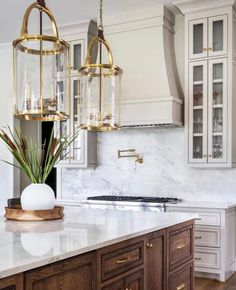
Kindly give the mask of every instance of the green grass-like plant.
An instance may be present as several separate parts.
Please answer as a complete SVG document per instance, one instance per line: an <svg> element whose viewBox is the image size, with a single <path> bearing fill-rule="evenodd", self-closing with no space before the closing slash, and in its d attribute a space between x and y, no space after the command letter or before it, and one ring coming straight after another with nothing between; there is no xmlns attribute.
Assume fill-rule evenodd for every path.
<svg viewBox="0 0 236 290"><path fill-rule="evenodd" d="M69 137L64 137L56 138L54 135L54 130L52 130L48 144L46 147L46 139L43 145L36 144L31 140L23 135L22 131L15 128L15 126L13 130L8 126L7 128L8 134L5 130L1 130L0 134L0 138L6 145L8 149L18 163L17 165L13 163L3 160L6 163L18 168L25 173L32 183L44 183L55 165L60 161L60 158L64 158L68 153L63 154L68 148L78 135L78 132Z"/></svg>

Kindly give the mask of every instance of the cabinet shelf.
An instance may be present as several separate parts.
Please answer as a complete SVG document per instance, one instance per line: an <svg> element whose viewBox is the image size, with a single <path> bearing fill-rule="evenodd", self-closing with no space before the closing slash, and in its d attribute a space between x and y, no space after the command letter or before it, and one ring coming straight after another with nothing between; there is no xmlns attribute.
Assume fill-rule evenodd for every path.
<svg viewBox="0 0 236 290"><path fill-rule="evenodd" d="M203 85L204 82L202 81L193 81L193 85Z"/></svg>
<svg viewBox="0 0 236 290"><path fill-rule="evenodd" d="M213 108L223 108L223 104L215 104L214 106L213 104Z"/></svg>
<svg viewBox="0 0 236 290"><path fill-rule="evenodd" d="M204 108L203 107L202 104L201 106L193 106L194 111L195 110L199 110Z"/></svg>
<svg viewBox="0 0 236 290"><path fill-rule="evenodd" d="M193 133L193 137L203 137L203 133Z"/></svg>
<svg viewBox="0 0 236 290"><path fill-rule="evenodd" d="M223 83L223 79L214 79L213 81L214 85L216 83Z"/></svg>

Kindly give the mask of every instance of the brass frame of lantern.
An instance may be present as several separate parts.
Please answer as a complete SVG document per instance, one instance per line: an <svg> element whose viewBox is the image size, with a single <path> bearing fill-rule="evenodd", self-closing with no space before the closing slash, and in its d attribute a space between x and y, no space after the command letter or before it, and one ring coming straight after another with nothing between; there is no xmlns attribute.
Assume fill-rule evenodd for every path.
<svg viewBox="0 0 236 290"><path fill-rule="evenodd" d="M13 111L16 118L27 120L42 121L54 121L65 120L69 118L69 115L64 112L52 110L53 111L44 109L44 105L45 106L42 94L42 77L43 73L42 64L42 55L53 55L58 54L62 52L66 49L68 50L67 63L69 63L69 50L70 46L67 42L59 38L58 30L55 19L51 11L45 6L39 3L45 1L39 1L30 5L27 9L24 16L21 31L20 37L13 41L14 55L13 54L14 76L14 90ZM36 55L40 55L40 106L39 104L40 109L34 110L28 110L16 112L16 74L15 70L16 66L15 64L16 58L16 49L19 49L23 52ZM28 22L30 14L34 8L40 10L40 34L42 31L42 13L46 13L51 22L54 36L44 35L43 34L37 35L32 35L28 34ZM18 45L26 41L40 41L40 50L30 49L23 45ZM46 41L54 43L54 49L48 50L42 50L42 42ZM68 107L70 108L69 98L67 96L68 102ZM57 100L51 99L52 104Z"/></svg>
<svg viewBox="0 0 236 290"><path fill-rule="evenodd" d="M83 75L89 75L92 77L99 77L99 111L98 116L99 120L99 124L95 126L86 124L79 124L79 128L84 129L90 131L96 131L101 132L118 130L120 128L118 124L114 124L113 126L109 124L104 122L104 121L112 118L112 116L106 116L102 120L102 77L110 77L118 75L122 75L123 70L117 66L113 62L113 57L111 49L107 41L105 40L103 32L102 10L103 0L99 0L100 10L100 23L98 26L98 32L97 36L93 37L90 42L87 50L87 54L85 64L79 70L79 79ZM97 43L100 48L100 62L95 64L91 63L92 59L92 49ZM102 44L106 47L108 54L109 64L102 64ZM94 73L92 69L99 69L99 73ZM108 69L109 71L108 73L104 73L102 69Z"/></svg>

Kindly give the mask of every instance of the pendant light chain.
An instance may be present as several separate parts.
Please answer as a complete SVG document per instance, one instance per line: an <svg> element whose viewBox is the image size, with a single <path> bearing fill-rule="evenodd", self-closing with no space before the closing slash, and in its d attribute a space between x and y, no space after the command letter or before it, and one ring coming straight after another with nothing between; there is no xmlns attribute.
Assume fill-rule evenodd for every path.
<svg viewBox="0 0 236 290"><path fill-rule="evenodd" d="M102 31L104 30L103 25L103 0L99 0L99 20L98 31Z"/></svg>

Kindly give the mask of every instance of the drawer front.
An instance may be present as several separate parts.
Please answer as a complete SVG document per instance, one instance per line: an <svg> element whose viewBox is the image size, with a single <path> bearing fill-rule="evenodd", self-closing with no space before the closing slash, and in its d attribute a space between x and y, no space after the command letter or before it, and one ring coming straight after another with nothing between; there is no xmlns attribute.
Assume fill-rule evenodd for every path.
<svg viewBox="0 0 236 290"><path fill-rule="evenodd" d="M197 246L216 247L220 247L221 240L220 229L216 228L200 227L196 227L195 232L195 245Z"/></svg>
<svg viewBox="0 0 236 290"><path fill-rule="evenodd" d="M220 269L220 250L214 249L203 249L196 247L195 250L195 267L216 269Z"/></svg>
<svg viewBox="0 0 236 290"><path fill-rule="evenodd" d="M193 277L194 273L193 268L193 263L192 263L176 271L169 276L169 285L168 289L171 290L193 290Z"/></svg>
<svg viewBox="0 0 236 290"><path fill-rule="evenodd" d="M139 242L119 249L114 248L109 252L101 255L101 265L102 269L101 274L102 281L104 281L123 273L142 264L143 264L143 255L144 257L143 250L144 252L143 242Z"/></svg>
<svg viewBox="0 0 236 290"><path fill-rule="evenodd" d="M197 211L193 211L182 209L171 209L170 207L169 212L181 212L189 214L191 214L195 213L199 215L199 219L196 220L195 224L198 225L216 226L220 227L221 225L221 213L219 212L209 212Z"/></svg>
<svg viewBox="0 0 236 290"><path fill-rule="evenodd" d="M169 236L169 266L170 270L180 265L193 258L193 226L189 226L184 228L180 228L174 231L170 231Z"/></svg>

